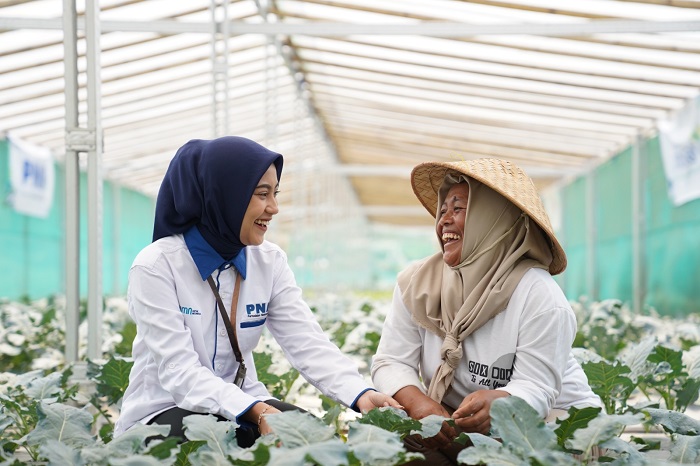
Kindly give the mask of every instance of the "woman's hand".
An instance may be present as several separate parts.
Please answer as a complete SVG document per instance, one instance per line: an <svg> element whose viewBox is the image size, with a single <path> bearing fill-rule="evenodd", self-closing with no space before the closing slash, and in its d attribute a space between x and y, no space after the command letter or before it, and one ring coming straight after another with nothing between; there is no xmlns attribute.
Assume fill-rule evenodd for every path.
<svg viewBox="0 0 700 466"><path fill-rule="evenodd" d="M419 420L433 414L448 418L451 416L444 407L427 396L418 387L412 386L406 386L398 391L394 396L405 408L410 417L414 419ZM440 432L433 437L427 438L418 438L414 439L427 448L437 448L446 446L450 444L457 434L454 428L443 422Z"/></svg>
<svg viewBox="0 0 700 466"><path fill-rule="evenodd" d="M242 417L247 421L256 424L261 435L272 433L272 430L264 417L270 414L280 413L280 411L271 405L262 402L258 402L251 407Z"/></svg>
<svg viewBox="0 0 700 466"><path fill-rule="evenodd" d="M368 390L357 400L356 405L360 412L364 414L374 408L381 407L391 406L399 409L403 409L403 406L398 403L395 399L387 395L374 390Z"/></svg>
<svg viewBox="0 0 700 466"><path fill-rule="evenodd" d="M510 393L500 390L479 390L466 396L458 409L453 413L452 417L455 421L456 425L464 432L479 433L486 435L490 432L491 425L490 406L495 399L510 396Z"/></svg>

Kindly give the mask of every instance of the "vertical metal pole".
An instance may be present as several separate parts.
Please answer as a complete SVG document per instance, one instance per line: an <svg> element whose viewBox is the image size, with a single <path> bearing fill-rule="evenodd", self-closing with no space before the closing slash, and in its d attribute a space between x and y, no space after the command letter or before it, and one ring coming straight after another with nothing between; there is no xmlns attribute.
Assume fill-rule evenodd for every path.
<svg viewBox="0 0 700 466"><path fill-rule="evenodd" d="M274 34L266 37L265 70L265 134L264 138L266 146L273 146L276 140L277 134L277 107L278 103L277 98L277 59L281 49L281 44ZM269 20L269 12L270 0L259 2L259 13L266 24Z"/></svg>
<svg viewBox="0 0 700 466"><path fill-rule="evenodd" d="M103 300L102 291L102 259L103 193L103 179L102 154L103 148L101 116L100 55L100 43L99 0L86 1L85 21L86 27L87 90L88 116L87 121L88 131L94 132L95 144L88 151L88 299L88 341L87 356L92 359L102 358L101 343Z"/></svg>
<svg viewBox="0 0 700 466"><path fill-rule="evenodd" d="M599 293L597 275L597 243L598 239L597 228L595 213L596 209L595 180L595 171L593 168L586 176L585 183L586 181L585 190L586 198L585 202L586 206L587 244L586 250L587 252L587 270L586 281L590 299L595 301L599 299Z"/></svg>
<svg viewBox="0 0 700 466"><path fill-rule="evenodd" d="M563 207L564 203L563 194L564 189L562 184L559 184L554 195L557 197L556 209L557 207L557 215L560 219L559 231L557 233L558 240L566 251L567 239L568 241L567 233L568 235L566 218ZM560 286L566 294L567 290L567 277L568 275L565 271L564 273L557 275L557 280Z"/></svg>
<svg viewBox="0 0 700 466"><path fill-rule="evenodd" d="M634 314L640 314L643 310L646 292L646 278L645 247L645 223L644 182L646 176L644 152L643 147L645 143L642 137L638 135L632 148L631 176L632 186L631 200L632 216L632 305Z"/></svg>
<svg viewBox="0 0 700 466"><path fill-rule="evenodd" d="M211 51L212 75L211 116L212 120L211 123L213 130L213 136L216 137L219 135L219 122L217 96L217 69L216 65L217 61L216 54L217 49L216 46L217 26L216 21L216 0L211 0L210 9L212 20Z"/></svg>
<svg viewBox="0 0 700 466"><path fill-rule="evenodd" d="M79 294L79 173L78 152L72 148L68 139L68 135L78 128L77 29L77 14L75 0L63 0L64 65L65 85L65 122L66 126L65 181L66 198L65 207L65 265L66 327L65 357L68 364L78 360Z"/></svg>
<svg viewBox="0 0 700 466"><path fill-rule="evenodd" d="M213 93L212 98L213 126L216 138L230 133L230 122L229 101L230 97L229 86L229 33L228 0L211 0L210 8L213 26L212 35L212 77Z"/></svg>
<svg viewBox="0 0 700 466"><path fill-rule="evenodd" d="M112 185L112 209L114 221L112 223L112 253L111 257L113 278L112 276L112 295L117 295L122 294L120 274L120 264L121 237L120 233L121 225L121 193L122 189L116 185Z"/></svg>

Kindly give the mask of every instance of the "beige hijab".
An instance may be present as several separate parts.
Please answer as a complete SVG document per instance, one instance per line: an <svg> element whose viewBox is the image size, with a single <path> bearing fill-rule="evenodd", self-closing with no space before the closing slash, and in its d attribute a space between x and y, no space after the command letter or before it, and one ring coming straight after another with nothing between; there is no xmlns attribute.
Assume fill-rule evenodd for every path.
<svg viewBox="0 0 700 466"><path fill-rule="evenodd" d="M547 269L552 260L551 250L541 229L520 209L494 190L478 181L459 173L448 172L439 191L438 213L448 191L455 184L464 182L469 184L469 194L460 264L451 268L443 260L442 253L438 253L401 272L398 278L403 300L416 322L427 330L445 339L441 349L441 363L431 381L427 396L440 403L453 381L455 371L463 355L462 342L468 336L506 308L512 293L527 270L534 267Z"/></svg>

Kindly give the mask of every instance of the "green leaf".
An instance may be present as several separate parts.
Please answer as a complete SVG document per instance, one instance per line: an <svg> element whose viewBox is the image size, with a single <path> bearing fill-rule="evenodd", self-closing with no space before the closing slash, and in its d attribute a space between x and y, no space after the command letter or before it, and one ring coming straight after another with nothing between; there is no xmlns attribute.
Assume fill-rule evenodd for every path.
<svg viewBox="0 0 700 466"><path fill-rule="evenodd" d="M188 458L190 454L194 453L202 446L206 445L206 441L189 441L185 442L180 445L180 450L177 454L174 466L192 466Z"/></svg>
<svg viewBox="0 0 700 466"><path fill-rule="evenodd" d="M190 415L183 418L183 426L185 429L185 436L190 440L202 440L206 442L208 449L218 455L226 457L230 448L238 448L235 438L235 430L236 424L232 422L220 422L212 415L198 415ZM201 447L198 451L202 451Z"/></svg>
<svg viewBox="0 0 700 466"><path fill-rule="evenodd" d="M153 445L147 450L146 454L154 457L160 459L166 459L170 457L173 450L177 450L180 439L175 437L169 437L164 440L157 443L154 441L148 445Z"/></svg>
<svg viewBox="0 0 700 466"><path fill-rule="evenodd" d="M643 420L644 416L641 414L627 414L623 415L602 415L591 420L586 428L578 429L574 434L573 438L566 442L566 448L582 452L584 456L588 456L594 446L599 445L611 439L620 435L625 426L635 424L640 424Z"/></svg>
<svg viewBox="0 0 700 466"><path fill-rule="evenodd" d="M53 372L47 376L32 379L27 385L24 391L24 394L31 399L39 401L40 400L55 401L62 391L61 383L62 377L62 373L58 372Z"/></svg>
<svg viewBox="0 0 700 466"><path fill-rule="evenodd" d="M93 419L92 415L85 410L62 404L54 404L50 405L42 403L37 406L37 411L39 420L35 429L26 436L27 444L34 446L42 445L51 440L56 440L75 447L83 447L94 443L95 439L91 434L91 427Z"/></svg>
<svg viewBox="0 0 700 466"><path fill-rule="evenodd" d="M276 375L271 370L271 366L273 365L272 354L265 352L254 352L253 354L258 380L264 384L273 397L283 400L285 400L294 382L300 375L296 369L291 368L282 375Z"/></svg>
<svg viewBox="0 0 700 466"><path fill-rule="evenodd" d="M348 441L348 447L354 456L361 464L377 466L390 466L398 463L401 457L406 451L401 440L400 435L394 432L390 432L372 425L353 422L349 424Z"/></svg>
<svg viewBox="0 0 700 466"><path fill-rule="evenodd" d="M110 360L102 366L97 376L93 377L97 385L97 390L99 394L106 397L108 404L116 404L122 398L129 383L129 375L134 362L121 359L110 358Z"/></svg>
<svg viewBox="0 0 700 466"><path fill-rule="evenodd" d="M348 447L344 442L336 438L334 438L327 441L303 447L306 451L306 458L311 459L320 465L339 466L346 466L349 464L348 457Z"/></svg>
<svg viewBox="0 0 700 466"><path fill-rule="evenodd" d="M14 396L13 397L14 393L10 393L10 397L1 393L0 394L0 405L5 407L8 411L13 412L29 412L28 408L24 406L17 401L21 396Z"/></svg>
<svg viewBox="0 0 700 466"><path fill-rule="evenodd" d="M355 327L355 323L351 324L347 322L341 322L335 329L331 331L331 339L340 349L344 346L348 336L352 331Z"/></svg>
<svg viewBox="0 0 700 466"><path fill-rule="evenodd" d="M342 405L336 404L326 411L322 418L324 422L328 425L333 425L338 424L339 416L343 413L344 409Z"/></svg>
<svg viewBox="0 0 700 466"><path fill-rule="evenodd" d="M145 444L146 440L151 437L162 436L167 436L170 430L170 426L166 425L146 425L138 423L112 441L100 449L106 454L105 458L114 457L121 457L139 452Z"/></svg>
<svg viewBox="0 0 700 466"><path fill-rule="evenodd" d="M517 456L502 446L499 449L493 446L479 445L462 450L459 454L457 458L458 463L471 465L484 464L491 466L530 466L529 460Z"/></svg>
<svg viewBox="0 0 700 466"><path fill-rule="evenodd" d="M594 408L592 407L580 408L573 407L568 410L568 417L564 419L557 419L556 424L560 425L554 431L557 436L557 441L560 446L564 448L566 440L572 438L576 430L586 427L590 421L598 416L601 412L601 408Z"/></svg>
<svg viewBox="0 0 700 466"><path fill-rule="evenodd" d="M272 386L280 382L280 377L269 371L272 364L272 356L270 353L262 352L254 352L253 355L256 371L260 382L267 386Z"/></svg>
<svg viewBox="0 0 700 466"><path fill-rule="evenodd" d="M681 463L698 463L700 460L700 436L673 435L672 440L672 445L669 459Z"/></svg>
<svg viewBox="0 0 700 466"><path fill-rule="evenodd" d="M286 400L291 388L295 381L299 378L300 374L296 369L290 368L286 373L280 376L280 383L276 386L272 387L272 395L277 398L281 399L282 401Z"/></svg>
<svg viewBox="0 0 700 466"><path fill-rule="evenodd" d="M268 444L268 438L263 437L258 439L252 447L235 451L229 455L229 459L234 466L253 466L266 465L270 462L271 452L270 450L275 444Z"/></svg>
<svg viewBox="0 0 700 466"><path fill-rule="evenodd" d="M43 378L43 370L34 370L19 374L14 380L13 383L15 386L28 387L34 380L38 379Z"/></svg>
<svg viewBox="0 0 700 466"><path fill-rule="evenodd" d="M624 453L626 457L635 460L641 460L645 457L638 450L642 447L634 443L630 443L624 441L618 437L614 437L600 444L604 449L615 451L619 453Z"/></svg>
<svg viewBox="0 0 700 466"><path fill-rule="evenodd" d="M620 339L619 335L616 333L611 333L609 330L610 324L607 322L602 322L600 325L592 327L588 330L586 340L587 346L595 351L599 355L608 360L612 360L616 358L619 353L625 346L625 341Z"/></svg>
<svg viewBox="0 0 700 466"><path fill-rule="evenodd" d="M677 351L662 345L657 345L647 359L648 361L656 364L667 363L670 365L671 373L667 375L671 378L679 377L683 373L682 351Z"/></svg>
<svg viewBox="0 0 700 466"><path fill-rule="evenodd" d="M474 446L490 446L496 448L502 447L502 443L498 441L491 437L478 433L470 433L462 432L455 441L465 446L469 441Z"/></svg>
<svg viewBox="0 0 700 466"><path fill-rule="evenodd" d="M105 444L111 442L113 438L114 426L113 424L106 423L101 426L98 433L100 438Z"/></svg>
<svg viewBox="0 0 700 466"><path fill-rule="evenodd" d="M581 462L576 460L571 454L560 451L550 450L541 450L531 454L529 458L532 465L561 466L580 466Z"/></svg>
<svg viewBox="0 0 700 466"><path fill-rule="evenodd" d="M432 414L420 420L421 428L418 430L414 430L409 433L412 435L417 434L424 438L429 438L437 435L440 431L444 422L446 421L453 422L451 418L446 418L442 416Z"/></svg>
<svg viewBox="0 0 700 466"><path fill-rule="evenodd" d="M631 369L629 377L635 383L639 380L648 376L653 370L653 365L647 360L657 343L657 336L649 336L638 343L630 346L619 359L625 365Z"/></svg>
<svg viewBox="0 0 700 466"><path fill-rule="evenodd" d="M39 451L40 456L48 461L48 466L52 466L54 465L61 466L65 465L80 466L84 465L87 463L82 459L79 451L61 442L54 440L48 440L46 443L40 446Z"/></svg>
<svg viewBox="0 0 700 466"><path fill-rule="evenodd" d="M14 421L13 418L1 412L0 413L0 434L2 434L9 426L13 425Z"/></svg>
<svg viewBox="0 0 700 466"><path fill-rule="evenodd" d="M601 361L597 362L587 362L582 365L592 390L600 396L609 415L615 411L615 402L618 401L624 404L635 387L635 383L628 377L624 375L630 373L630 368L617 362L611 364L606 361Z"/></svg>
<svg viewBox="0 0 700 466"><path fill-rule="evenodd" d="M697 401L700 394L700 379L692 378L687 378L677 393L676 408L680 411L685 411L686 408Z"/></svg>
<svg viewBox="0 0 700 466"><path fill-rule="evenodd" d="M365 342L366 340L365 346L365 350L370 354L375 354L377 350L381 334L377 332L373 331L368 331L364 336Z"/></svg>
<svg viewBox="0 0 700 466"><path fill-rule="evenodd" d="M324 466L344 466L348 465L348 448L346 444L337 438L333 438L325 441L310 444L306 444L293 448L276 448L271 450L271 456L268 466L306 466L310 464L316 464Z"/></svg>
<svg viewBox="0 0 700 466"><path fill-rule="evenodd" d="M322 423L319 419L310 414L297 411L287 411L285 412L272 414L266 417L266 421L285 447L290 448L295 448L303 446L326 441L334 437L335 431Z"/></svg>
<svg viewBox="0 0 700 466"><path fill-rule="evenodd" d="M127 457L110 459L109 464L111 466L163 466L162 462L156 458L152 456L140 455L132 455Z"/></svg>
<svg viewBox="0 0 700 466"><path fill-rule="evenodd" d="M496 399L491 406L491 424L498 432L504 443L514 450L529 456L533 452L543 449L551 449L556 443L556 436L553 431L546 426L543 420L535 410L521 398L514 396Z"/></svg>
<svg viewBox="0 0 700 466"><path fill-rule="evenodd" d="M390 407L374 408L357 421L364 424L371 424L391 432L397 432L403 438L410 434L414 430L422 430L422 426L420 422L411 418L402 410Z"/></svg>
<svg viewBox="0 0 700 466"><path fill-rule="evenodd" d="M193 465L198 466L229 466L230 463L227 457L220 454L211 450L209 450L205 447L198 450L190 455L190 460Z"/></svg>
<svg viewBox="0 0 700 466"><path fill-rule="evenodd" d="M132 321L127 321L121 331L119 332L122 337L122 341L116 345L114 350L117 355L128 357L131 356L133 341L135 338L137 331L136 324Z"/></svg>
<svg viewBox="0 0 700 466"><path fill-rule="evenodd" d="M643 411L649 415L652 423L661 425L667 432L685 435L696 435L700 434L700 421L682 413L675 411L663 409L646 408Z"/></svg>
<svg viewBox="0 0 700 466"><path fill-rule="evenodd" d="M639 451L645 451L660 450L661 444L661 440L653 440L655 439L637 437L632 435L630 438L630 442L640 446Z"/></svg>

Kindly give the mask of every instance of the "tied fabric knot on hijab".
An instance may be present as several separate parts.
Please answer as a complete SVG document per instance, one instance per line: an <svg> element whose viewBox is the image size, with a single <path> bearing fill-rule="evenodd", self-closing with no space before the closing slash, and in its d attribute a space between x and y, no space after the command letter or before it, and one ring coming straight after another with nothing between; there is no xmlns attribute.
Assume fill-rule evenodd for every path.
<svg viewBox="0 0 700 466"><path fill-rule="evenodd" d="M448 333L445 336L441 349L441 359L449 365L452 369L456 369L462 357L462 348L461 344L455 336Z"/></svg>
<svg viewBox="0 0 700 466"><path fill-rule="evenodd" d="M454 377L454 373L458 366L463 356L462 345L454 335L447 333L441 347L441 358L442 362L433 378L443 380L447 383L441 384L431 384L428 391L428 396L433 399L437 399L442 400Z"/></svg>

